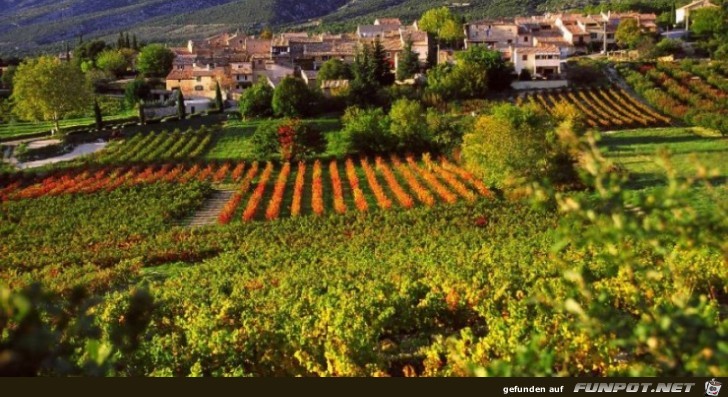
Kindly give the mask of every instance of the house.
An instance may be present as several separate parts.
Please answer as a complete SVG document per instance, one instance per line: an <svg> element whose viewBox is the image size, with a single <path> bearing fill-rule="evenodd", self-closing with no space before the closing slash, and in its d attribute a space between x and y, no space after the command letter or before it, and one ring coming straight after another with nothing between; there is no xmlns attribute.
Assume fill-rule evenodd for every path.
<svg viewBox="0 0 728 397"><path fill-rule="evenodd" d="M230 68L230 75L233 81L234 85L233 90L243 90L247 88L253 84L255 80L253 69L253 64L250 62L242 62L238 63L231 63Z"/></svg>
<svg viewBox="0 0 728 397"><path fill-rule="evenodd" d="M513 46L509 49L511 54L511 62L513 63L516 73L520 74L523 69L529 69L530 73L548 77L561 74L561 52L558 47L550 45L536 47L518 46Z"/></svg>
<svg viewBox="0 0 728 397"><path fill-rule="evenodd" d="M301 71L301 77L304 82L309 86L309 88L313 89L317 87L317 78L318 72L316 71Z"/></svg>
<svg viewBox="0 0 728 397"><path fill-rule="evenodd" d="M311 69L316 70L325 62L330 59L339 59L347 63L351 63L354 61L358 44L356 41L340 40L333 40L314 43L304 43L303 54L302 58L311 62Z"/></svg>
<svg viewBox="0 0 728 397"><path fill-rule="evenodd" d="M561 33L564 40L570 44L577 47L585 47L590 41L591 34L581 25L579 25L577 20L578 16L570 14L564 14L556 18L554 25Z"/></svg>
<svg viewBox="0 0 728 397"><path fill-rule="evenodd" d="M269 59L272 53L272 47L273 41L269 39L251 38L246 38L244 45L244 50L247 55L251 57L255 57Z"/></svg>
<svg viewBox="0 0 728 397"><path fill-rule="evenodd" d="M349 87L349 80L327 80L321 82L321 89L324 95L328 97L344 95L348 91Z"/></svg>
<svg viewBox="0 0 728 397"><path fill-rule="evenodd" d="M229 66L215 66L210 64L204 65L195 64L192 68L182 69L173 69L166 78L166 90L171 91L179 88L186 98L203 98L214 99L216 95L216 88L219 83L223 92L227 92L233 88L233 84L230 78Z"/></svg>
<svg viewBox="0 0 728 397"><path fill-rule="evenodd" d="M403 25L399 19L394 18L390 19L376 19L373 25L359 25L357 28L357 37L363 39L367 39L382 38L389 35L398 34L400 29Z"/></svg>
<svg viewBox="0 0 728 397"><path fill-rule="evenodd" d="M376 40L378 40L382 46L387 60L389 63L390 69L396 69L396 61L398 57L398 54L402 52L404 48L404 44L401 36L398 31L395 35L388 35L381 39L363 39L359 41L361 45L375 46Z"/></svg>
<svg viewBox="0 0 728 397"><path fill-rule="evenodd" d="M418 30L414 27L400 29L400 36L403 47L403 49L408 40L412 42L412 51L418 54L418 59L421 65L426 64L428 60L430 47L429 36L426 32Z"/></svg>
<svg viewBox="0 0 728 397"><path fill-rule="evenodd" d="M274 89L285 77L294 75L295 69L287 66L281 65L269 60L265 62L264 67L260 69L254 66L253 71L255 80L264 79Z"/></svg>
<svg viewBox="0 0 728 397"><path fill-rule="evenodd" d="M720 7L708 0L699 0L691 3L682 7L676 9L676 24L685 23L685 27L689 27L690 13L703 8L714 7Z"/></svg>
<svg viewBox="0 0 728 397"><path fill-rule="evenodd" d="M604 20L608 22L609 25L614 26L615 31L621 21L627 19L632 19L636 20L638 25L643 32L650 33L655 33L658 31L657 18L656 14L645 14L632 12L622 13L616 13L609 12L600 14Z"/></svg>
<svg viewBox="0 0 728 397"><path fill-rule="evenodd" d="M513 22L505 21L480 20L464 25L466 39L465 40L465 48L472 46L482 45L492 49L511 45L519 43L519 25Z"/></svg>

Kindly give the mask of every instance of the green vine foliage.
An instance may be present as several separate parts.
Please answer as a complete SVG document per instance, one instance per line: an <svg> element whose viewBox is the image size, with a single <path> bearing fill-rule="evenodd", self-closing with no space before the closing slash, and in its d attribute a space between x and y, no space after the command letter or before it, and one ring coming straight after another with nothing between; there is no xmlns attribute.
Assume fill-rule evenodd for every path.
<svg viewBox="0 0 728 397"><path fill-rule="evenodd" d="M134 245L113 255L104 250L102 267L94 255L79 255L84 246L70 240L65 252L54 251L58 267L44 250L34 250L45 267L16 265L1 272L13 289L0 293L0 357L17 357L14 361L0 361L1 373L205 376L360 376L697 375L720 376L728 372L728 321L725 316L728 273L728 217L718 197L707 211L693 204L695 191L711 195L711 171L703 168L695 178L678 179L665 154L658 160L666 170L666 185L641 191L625 189L626 176L601 156L594 136L587 135L579 152L582 177L589 190L564 192L540 183L529 188L534 204L493 199L453 205L292 219L191 230L153 227L133 219L144 215L126 209L128 230L136 234ZM127 241L123 230L106 229L104 233L116 241ZM17 258L30 258L27 247L16 240ZM93 232L93 220L79 219L77 225ZM43 281L45 293L28 287L35 281ZM129 198L138 203L137 195L153 192L129 190ZM33 201L15 205L31 214ZM75 202L60 196L59 201L72 208ZM83 258L84 266L74 266L71 258ZM21 371L11 363L31 363ZM54 199L37 202L52 207ZM165 254L185 252L165 260Z"/></svg>

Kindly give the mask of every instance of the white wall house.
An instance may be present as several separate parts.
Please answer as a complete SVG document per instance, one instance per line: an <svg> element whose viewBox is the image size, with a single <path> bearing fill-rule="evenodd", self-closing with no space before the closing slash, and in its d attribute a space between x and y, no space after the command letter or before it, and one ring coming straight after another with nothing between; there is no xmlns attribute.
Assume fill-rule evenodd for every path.
<svg viewBox="0 0 728 397"><path fill-rule="evenodd" d="M520 74L523 69L527 69L533 74L538 74L544 76L549 76L561 73L561 53L558 47L554 46L544 46L542 47L513 47L511 51L511 61L514 65L515 71Z"/></svg>
<svg viewBox="0 0 728 397"><path fill-rule="evenodd" d="M474 22L465 25L465 47L483 45L492 49L506 47L510 45L520 44L518 24L499 21L482 20Z"/></svg>
<svg viewBox="0 0 728 397"><path fill-rule="evenodd" d="M690 13L697 10L708 7L720 7L712 3L708 0L699 0L691 3L685 6L676 9L676 24L689 23Z"/></svg>

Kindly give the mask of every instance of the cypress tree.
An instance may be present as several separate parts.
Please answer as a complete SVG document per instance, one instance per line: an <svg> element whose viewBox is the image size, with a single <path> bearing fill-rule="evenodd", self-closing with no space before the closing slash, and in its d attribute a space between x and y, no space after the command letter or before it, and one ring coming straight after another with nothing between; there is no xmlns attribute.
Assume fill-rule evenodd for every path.
<svg viewBox="0 0 728 397"><path fill-rule="evenodd" d="M124 42L124 48L131 48L131 46L130 37L128 32L126 32Z"/></svg>
<svg viewBox="0 0 728 397"><path fill-rule="evenodd" d="M139 47L136 35L134 34L133 33L132 40L132 49L136 51L140 50L139 49Z"/></svg>
<svg viewBox="0 0 728 397"><path fill-rule="evenodd" d="M119 36L117 40L117 49L120 50L123 48L124 48L124 37L122 32L119 32Z"/></svg>
<svg viewBox="0 0 728 397"><path fill-rule="evenodd" d="M408 39L405 43L404 49L402 53L397 66L396 77L398 81L403 81L412 77L419 71L419 61L418 56L412 49L413 42Z"/></svg>
<svg viewBox="0 0 728 397"><path fill-rule="evenodd" d="M186 118L186 111L183 94L182 94L181 90L177 90L177 112L180 119L181 120Z"/></svg>
<svg viewBox="0 0 728 397"><path fill-rule="evenodd" d="M144 103L141 99L139 102L138 110L139 108L139 122L141 125L145 125L146 123L146 119L144 111Z"/></svg>
<svg viewBox="0 0 728 397"><path fill-rule="evenodd" d="M224 110L224 104L223 100L220 86L219 82L216 82L216 94L215 101L218 111L223 112Z"/></svg>
<svg viewBox="0 0 728 397"><path fill-rule="evenodd" d="M94 109L95 123L96 129L100 131L103 127L103 118L100 106L99 107L98 100L94 98Z"/></svg>
<svg viewBox="0 0 728 397"><path fill-rule="evenodd" d="M64 42L65 44L66 62L70 62L71 58L70 51L70 47L68 43L69 42Z"/></svg>
<svg viewBox="0 0 728 397"><path fill-rule="evenodd" d="M392 83L392 75L390 69L389 61L387 59L385 51L381 42L378 37L375 41L374 46L372 50L372 60L374 63L374 71L377 81L382 85L388 85Z"/></svg>

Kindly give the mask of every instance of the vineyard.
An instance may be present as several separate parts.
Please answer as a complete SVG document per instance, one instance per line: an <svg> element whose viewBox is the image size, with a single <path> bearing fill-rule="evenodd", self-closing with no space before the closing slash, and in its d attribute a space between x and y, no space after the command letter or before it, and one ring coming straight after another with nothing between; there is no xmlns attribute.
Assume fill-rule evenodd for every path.
<svg viewBox="0 0 728 397"><path fill-rule="evenodd" d="M728 67L698 63L625 65L620 72L652 106L644 104L625 89L610 86L543 91L518 97L518 105L533 103L552 115L562 115L563 103L580 112L590 127L615 133L581 135L572 143L567 124L512 105L479 100L467 106L492 108L489 114L463 116L437 113L412 100L388 115L378 109L307 121L333 143L326 152L304 151L307 133L294 138L291 120L267 119L231 122L222 127L142 133L114 132L109 144L98 152L57 165L0 174L0 375L90 376L584 376L720 377L728 374L728 162L728 138L699 127L668 126L678 119L717 129L728 120ZM483 182L482 175L510 161L514 169L540 172L519 174L497 189ZM402 145L371 151L344 143L388 137ZM433 136L430 153L411 155L413 130ZM502 148L526 148L479 161L470 155L495 153ZM564 186L557 177L578 173L580 182ZM261 142L276 148L264 155ZM481 146L474 138L494 138Z"/></svg>
<svg viewBox="0 0 728 397"><path fill-rule="evenodd" d="M58 171L39 180L35 178L28 179L22 176L8 177L0 189L0 201L8 201L40 198L46 196L54 196L72 194L91 194L101 192L108 192L121 188L151 184L159 182L189 183L193 181L221 183L227 181L236 182L239 178L240 169L245 165L241 164L234 166L230 163L216 164L176 165L170 164L142 166L120 166Z"/></svg>
<svg viewBox="0 0 728 397"><path fill-rule="evenodd" d="M203 127L198 130L189 130L182 132L176 130L172 132L163 131L149 134L136 134L127 139L113 142L106 148L92 157L90 161L101 164L115 164L183 161L197 159L204 155L213 142L214 130Z"/></svg>
<svg viewBox="0 0 728 397"><path fill-rule="evenodd" d="M652 127L665 125L670 123L671 119L656 112L637 100L621 89L613 88L585 88L581 89L559 89L527 94L518 98L516 103L520 104L532 102L551 114L555 106L560 103L570 103L583 114L586 122L590 127L605 130Z"/></svg>
<svg viewBox="0 0 728 397"><path fill-rule="evenodd" d="M653 106L662 112L684 120L688 123L717 130L728 135L728 80L720 64L712 65L704 63L696 63L688 62L682 63L660 62L655 64L643 64L621 65L618 69L628 83Z"/></svg>
<svg viewBox="0 0 728 397"><path fill-rule="evenodd" d="M239 162L184 164L161 164L122 166L92 167L73 170L58 171L41 179L25 179L19 176L7 178L0 187L0 201L11 201L69 194L91 194L104 191L108 192L121 188L165 182L170 183L209 182L218 185L235 186L235 192L218 217L219 223L226 224L233 221L274 220L278 218L310 214L323 215L329 211L340 214L350 211L365 212L376 208L387 210L394 206L407 209L417 205L432 206L438 203L452 204L461 200L471 202L490 193L483 183L466 171L443 158L436 161L424 154L421 163L410 156L404 159L392 155L388 160L378 156L372 164L367 158L357 159L349 158L341 164L334 160L325 165L319 160L311 164L301 163L297 164L285 163L278 168L271 161L264 164Z"/></svg>

